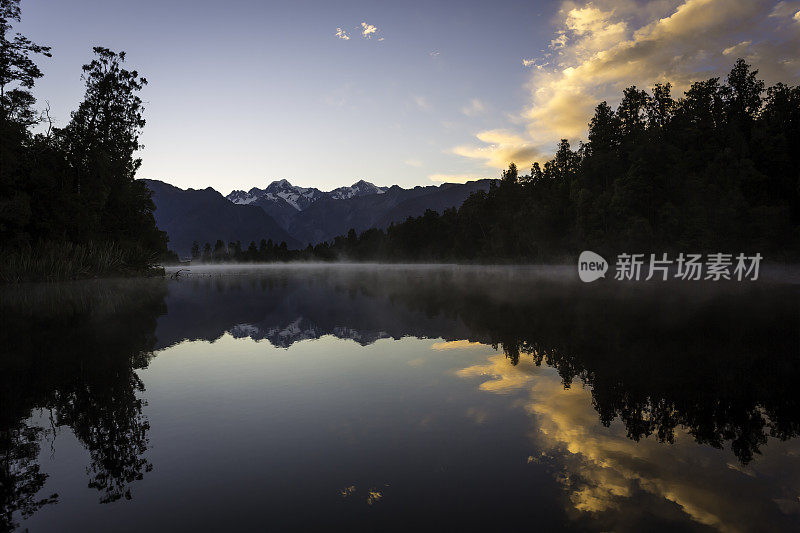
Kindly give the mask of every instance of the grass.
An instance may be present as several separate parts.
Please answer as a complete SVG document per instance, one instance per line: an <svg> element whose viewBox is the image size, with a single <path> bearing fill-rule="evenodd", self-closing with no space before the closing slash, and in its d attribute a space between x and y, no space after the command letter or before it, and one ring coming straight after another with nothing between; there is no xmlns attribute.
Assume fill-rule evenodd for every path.
<svg viewBox="0 0 800 533"><path fill-rule="evenodd" d="M156 267L158 256L137 246L122 246L116 243L98 243L76 244L69 242L43 242L13 250L0 250L0 282L13 283L28 281L56 281L103 277L163 274L163 269Z"/></svg>

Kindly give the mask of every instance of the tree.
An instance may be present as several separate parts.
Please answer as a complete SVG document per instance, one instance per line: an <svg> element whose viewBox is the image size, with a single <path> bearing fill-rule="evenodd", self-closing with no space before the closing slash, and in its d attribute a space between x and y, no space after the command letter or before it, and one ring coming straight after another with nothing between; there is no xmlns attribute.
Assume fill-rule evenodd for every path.
<svg viewBox="0 0 800 533"><path fill-rule="evenodd" d="M191 248L191 253L192 259L197 260L200 256L200 247L198 241L194 241Z"/></svg>
<svg viewBox="0 0 800 533"><path fill-rule="evenodd" d="M143 182L134 179L141 162L134 154L141 147L137 139L144 125L142 102L138 94L147 82L134 71L123 68L125 52L117 53L102 47L94 47L95 58L83 67L83 79L86 85L85 99L72 114L69 124L55 134L65 155L68 180L82 216L75 221L69 232L71 238L80 241L98 240L122 243L158 253L166 249L166 235L157 229L153 215L155 206L151 198L151 193Z"/></svg>
<svg viewBox="0 0 800 533"><path fill-rule="evenodd" d="M661 128L668 124L672 117L677 103L671 98L671 83L667 82L666 84L656 83L653 89L653 96L649 99L647 109L647 125L651 130Z"/></svg>
<svg viewBox="0 0 800 533"><path fill-rule="evenodd" d="M17 32L11 38L12 21L21 22L20 0L0 0L0 122L8 119L22 121L26 123L30 122L33 116L29 109L35 101L29 90L34 87L35 80L42 77L42 72L30 56L37 54L52 58L50 47L36 44L26 37ZM17 87L10 87L13 83Z"/></svg>
<svg viewBox="0 0 800 533"><path fill-rule="evenodd" d="M27 240L26 229L32 218L31 194L26 188L31 184L29 175L31 134L28 128L38 120L32 106L36 100L29 91L42 74L32 57L36 54L51 58L50 47L37 45L19 33L12 34L12 24L21 20L19 0L0 0L0 238L5 242L23 242Z"/></svg>
<svg viewBox="0 0 800 533"><path fill-rule="evenodd" d="M635 85L627 88L623 92L623 97L619 105L617 112L620 122L622 136L636 135L644 130L646 113L649 103L649 97L645 90L638 90Z"/></svg>
<svg viewBox="0 0 800 533"><path fill-rule="evenodd" d="M589 124L588 138L593 153L606 152L611 152L617 149L619 142L620 121L615 113L607 103L603 100L595 109L595 113Z"/></svg>
<svg viewBox="0 0 800 533"><path fill-rule="evenodd" d="M218 261L222 260L227 254L225 243L219 238L214 245L213 252L212 256L213 260Z"/></svg>
<svg viewBox="0 0 800 533"><path fill-rule="evenodd" d="M511 163L508 169L503 171L501 178L502 181L507 183L514 184L518 183L518 171L517 167L515 163Z"/></svg>
<svg viewBox="0 0 800 533"><path fill-rule="evenodd" d="M733 109L733 115L740 120L751 121L755 119L761 108L762 102L762 95L765 86L763 81L757 78L758 70L751 70L750 66L743 59L739 58L730 72L727 79L731 91L730 102Z"/></svg>

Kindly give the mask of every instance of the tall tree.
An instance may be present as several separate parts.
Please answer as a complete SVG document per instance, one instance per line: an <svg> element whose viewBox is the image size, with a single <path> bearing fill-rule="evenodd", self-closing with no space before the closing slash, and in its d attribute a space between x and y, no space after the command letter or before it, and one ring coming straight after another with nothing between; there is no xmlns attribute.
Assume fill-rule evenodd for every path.
<svg viewBox="0 0 800 533"><path fill-rule="evenodd" d="M156 228L152 213L155 209L150 192L143 183L134 179L141 162L134 154L140 148L139 135L145 124L142 101L138 93L148 82L135 71L124 69L125 52L117 53L104 47L94 47L95 58L83 67L83 79L86 85L85 99L72 115L69 124L57 133L65 153L73 189L85 211L94 215L83 221L82 227L74 228L78 238L90 238L97 235L100 239L136 243L146 248L159 251L165 248L165 235Z"/></svg>
<svg viewBox="0 0 800 533"><path fill-rule="evenodd" d="M29 122L34 118L30 107L35 101L29 90L34 86L35 80L42 77L42 73L32 58L33 55L40 54L51 58L50 47L39 45L19 33L14 33L12 38L12 23L21 21L20 0L0 0L0 120L13 119Z"/></svg>
<svg viewBox="0 0 800 533"><path fill-rule="evenodd" d="M31 137L28 127L36 122L36 114L33 108L35 100L30 90L42 73L32 58L36 55L51 57L50 47L38 45L26 37L12 31L13 24L21 20L19 0L0 0L0 239L5 242L24 240L25 229L32 216L30 192L25 190L30 179L28 151Z"/></svg>

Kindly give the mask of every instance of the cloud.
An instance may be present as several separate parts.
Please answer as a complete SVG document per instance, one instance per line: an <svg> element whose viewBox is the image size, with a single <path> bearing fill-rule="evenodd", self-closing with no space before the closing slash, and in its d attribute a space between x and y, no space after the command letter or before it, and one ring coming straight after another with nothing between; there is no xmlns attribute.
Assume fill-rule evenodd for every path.
<svg viewBox="0 0 800 533"><path fill-rule="evenodd" d="M408 159L403 162L407 165L414 167L421 167L423 163L422 162L421 160L415 159Z"/></svg>
<svg viewBox="0 0 800 533"><path fill-rule="evenodd" d="M429 179L434 182L445 183L465 183L482 179L489 179L489 176L482 176L459 174L433 174L429 175ZM441 350L450 348L433 346L432 349Z"/></svg>
<svg viewBox="0 0 800 533"><path fill-rule="evenodd" d="M371 24L365 22L361 22L362 32L362 37L369 39L377 32L377 27Z"/></svg>
<svg viewBox="0 0 800 533"><path fill-rule="evenodd" d="M475 98L470 101L469 104L461 108L462 113L468 116L474 116L485 112L485 106L479 99Z"/></svg>
<svg viewBox="0 0 800 533"><path fill-rule="evenodd" d="M478 146L458 146L452 149L452 153L468 158L482 161L484 165L491 168L500 169L506 168L512 162L516 163L519 167L524 168L541 159L543 155L541 149L531 143L523 137L507 130L496 129L481 132L476 135L477 139L485 144Z"/></svg>
<svg viewBox="0 0 800 533"><path fill-rule="evenodd" d="M694 81L726 75L736 57L743 57L760 71L759 75L769 84L779 81L795 84L800 78L800 32L798 28L800 2L777 2L766 0L598 0L584 2L562 1L548 49L541 57L523 59L523 67L534 67L528 82L529 102L514 118L525 125L525 133L520 135L520 143L496 143L488 147L457 147L452 151L465 157L484 160L488 166L499 167L511 157L534 156L538 151L533 147L542 147L550 158L558 139L583 140L594 109L599 102L606 100L612 105L617 105L624 88L633 85L650 89L654 83L671 81L675 95L679 96Z"/></svg>
<svg viewBox="0 0 800 533"><path fill-rule="evenodd" d="M685 0L660 15L654 9L649 19L636 23L626 10L618 10L608 1L580 5L565 3L561 11L563 19L558 30L561 37L552 49L554 63L552 67L534 75L531 85L531 104L524 115L528 120L531 135L553 141L560 137L583 137L594 107L601 100L617 101L624 87L632 85L650 87L655 82L672 81L678 91L685 90L690 82L727 72L732 63L730 55L743 52L749 47L753 53L748 57L770 81L797 79L798 73L782 61L793 46L800 46L800 35L791 31L774 31L775 21L770 19L772 3L765 0ZM744 42L742 35L754 37Z"/></svg>
<svg viewBox="0 0 800 533"><path fill-rule="evenodd" d="M350 38L346 31L341 28L337 28L335 35L340 39L343 40L349 40Z"/></svg>
<svg viewBox="0 0 800 533"><path fill-rule="evenodd" d="M723 49L723 55L729 56L740 57L746 52L748 48L752 43L752 41L743 41L737 44L727 48Z"/></svg>
<svg viewBox="0 0 800 533"><path fill-rule="evenodd" d="M415 96L413 99L415 104L421 109L425 110L429 110L433 108L430 102L423 96Z"/></svg>
<svg viewBox="0 0 800 533"><path fill-rule="evenodd" d="M800 20L800 1L778 1L770 13L770 17L782 19L791 17L796 20Z"/></svg>

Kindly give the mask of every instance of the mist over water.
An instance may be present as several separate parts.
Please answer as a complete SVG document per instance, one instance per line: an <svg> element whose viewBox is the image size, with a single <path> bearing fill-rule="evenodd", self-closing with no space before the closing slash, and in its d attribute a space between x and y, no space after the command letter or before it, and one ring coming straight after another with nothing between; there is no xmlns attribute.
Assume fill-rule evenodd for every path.
<svg viewBox="0 0 800 533"><path fill-rule="evenodd" d="M800 526L800 401L794 393L800 372L800 287L774 273L755 283L579 282L576 267L294 264L193 266L170 280L178 269L169 269L165 279L113 280L3 287L0 292L3 327L0 360L2 455L6 459L0 503L3 528L80 530L205 529L304 528L330 526L382 529L490 527L499 512L511 527L599 531L792 529Z"/></svg>

